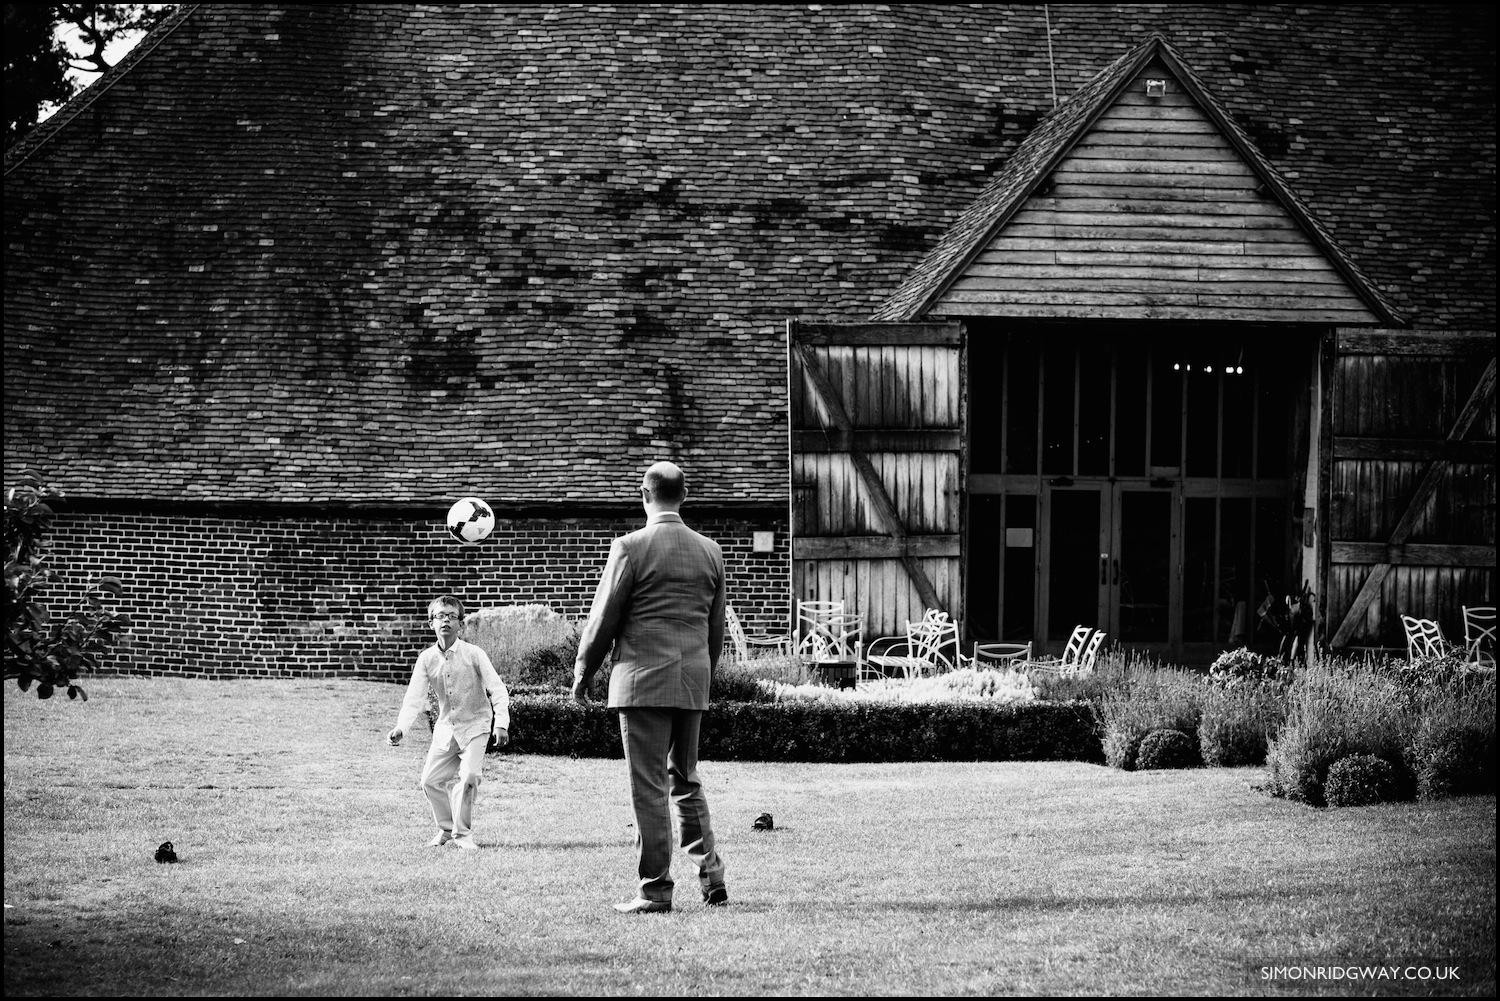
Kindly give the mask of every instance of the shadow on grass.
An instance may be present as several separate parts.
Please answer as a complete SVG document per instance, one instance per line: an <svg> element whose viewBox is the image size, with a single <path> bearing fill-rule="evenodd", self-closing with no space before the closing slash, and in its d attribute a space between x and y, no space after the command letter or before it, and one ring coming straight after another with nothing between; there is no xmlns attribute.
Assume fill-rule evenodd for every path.
<svg viewBox="0 0 1500 1001"><path fill-rule="evenodd" d="M997 914L1021 912L1068 912L1163 907L1185 907L1214 904L1259 904L1268 907L1284 907L1290 899L1309 899L1318 897L1318 892L1304 892L1267 894L1249 892L1213 894L1142 894L1111 897L1068 896L1006 897L983 901L956 899L949 901L868 901L841 903L830 901L812 903L812 910L845 912L874 912L895 911L936 914L959 912L970 914ZM798 903L800 909L807 904Z"/></svg>

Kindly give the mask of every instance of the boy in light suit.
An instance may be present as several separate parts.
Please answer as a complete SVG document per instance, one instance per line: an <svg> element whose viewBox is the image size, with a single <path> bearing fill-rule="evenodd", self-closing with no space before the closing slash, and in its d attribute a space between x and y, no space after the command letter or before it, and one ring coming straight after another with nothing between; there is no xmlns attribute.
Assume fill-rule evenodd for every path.
<svg viewBox="0 0 1500 1001"><path fill-rule="evenodd" d="M421 775L421 787L428 798L438 830L428 846L439 847L451 842L459 849L478 850L471 828L473 802L482 779L483 760L492 732L497 746L508 744L508 691L483 650L458 638L463 618L463 603L453 595L443 595L430 602L427 612L438 642L418 655L395 727L388 734L389 743L397 745L425 708L428 690L435 692L440 710L433 728L432 743Z"/></svg>

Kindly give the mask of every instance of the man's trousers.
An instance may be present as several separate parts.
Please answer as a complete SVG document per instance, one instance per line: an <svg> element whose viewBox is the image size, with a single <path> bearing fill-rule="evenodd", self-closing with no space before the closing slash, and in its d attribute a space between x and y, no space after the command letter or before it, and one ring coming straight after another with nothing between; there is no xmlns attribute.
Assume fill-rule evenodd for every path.
<svg viewBox="0 0 1500 1001"><path fill-rule="evenodd" d="M672 820L675 815L679 831L679 843L697 869L702 894L724 885L724 865L715 849L707 802L697 775L699 732L703 711L670 708L624 707L619 710L621 734L630 783L638 846L639 896L649 900L671 902L674 884L670 871L672 858Z"/></svg>

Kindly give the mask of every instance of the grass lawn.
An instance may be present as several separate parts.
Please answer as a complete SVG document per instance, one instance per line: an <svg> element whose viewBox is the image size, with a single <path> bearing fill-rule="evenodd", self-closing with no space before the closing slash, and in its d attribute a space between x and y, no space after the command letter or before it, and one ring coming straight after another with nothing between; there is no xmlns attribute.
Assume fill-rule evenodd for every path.
<svg viewBox="0 0 1500 1001"><path fill-rule="evenodd" d="M1317 811L1255 792L1261 768L1129 773L1078 763L826 765L705 762L703 772L729 877L730 907L706 910L680 854L678 909L669 915L617 916L608 905L633 895L634 851L622 761L491 755L475 816L480 853L424 848L432 823L415 781L428 742L423 724L399 749L384 744L402 688L366 682L97 679L86 704L5 691L5 987L8 994L500 995L505 994L1079 994L1260 995L1284 989L1259 977L1263 964L1462 961L1461 994L1494 993L1495 798ZM1411 984L1342 984L1321 993L1419 993ZM152 853L172 840L182 863L158 866ZM750 829L763 811L775 815L775 832Z"/></svg>

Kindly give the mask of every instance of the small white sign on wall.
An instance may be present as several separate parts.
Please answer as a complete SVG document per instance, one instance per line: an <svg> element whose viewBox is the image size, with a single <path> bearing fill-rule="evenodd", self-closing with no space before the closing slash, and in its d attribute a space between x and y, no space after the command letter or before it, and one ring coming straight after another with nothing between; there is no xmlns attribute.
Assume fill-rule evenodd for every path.
<svg viewBox="0 0 1500 1001"><path fill-rule="evenodd" d="M1034 528L1006 528L1005 544L1007 548L1032 548L1034 544L1033 540Z"/></svg>
<svg viewBox="0 0 1500 1001"><path fill-rule="evenodd" d="M775 535L774 531L755 531L753 534L753 551L757 553L770 553L775 551Z"/></svg>

